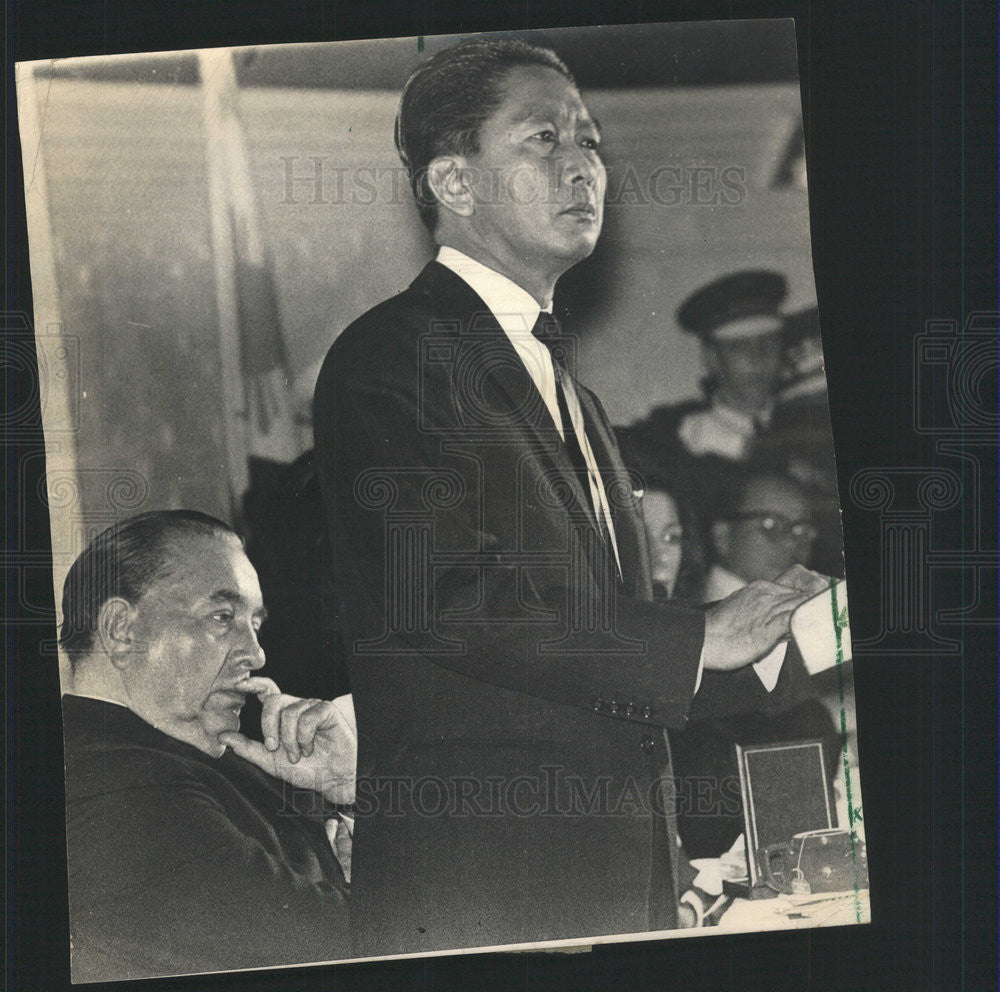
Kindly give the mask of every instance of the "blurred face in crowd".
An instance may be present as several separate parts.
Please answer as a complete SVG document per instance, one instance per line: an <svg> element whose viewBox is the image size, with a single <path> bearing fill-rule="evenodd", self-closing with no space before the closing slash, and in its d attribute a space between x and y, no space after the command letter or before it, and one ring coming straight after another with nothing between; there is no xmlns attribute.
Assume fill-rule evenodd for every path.
<svg viewBox="0 0 1000 992"><path fill-rule="evenodd" d="M170 573L154 581L138 601L130 606L127 632L130 651L118 665L130 708L152 726L215 757L226 749L216 739L221 730L237 730L247 691L242 684L266 660L256 638L265 615L257 574L234 535L187 535L173 539Z"/></svg>
<svg viewBox="0 0 1000 992"><path fill-rule="evenodd" d="M683 529L675 500L669 493L659 490L649 490L643 498L643 509L653 582L664 586L668 595L673 595L682 555Z"/></svg>
<svg viewBox="0 0 1000 992"><path fill-rule="evenodd" d="M713 539L720 562L727 569L748 583L759 579L772 580L794 564L808 565L813 541L817 533L809 521L809 505L800 487L790 479L763 476L751 480L736 514L731 520L717 522L712 528Z"/></svg>
<svg viewBox="0 0 1000 992"><path fill-rule="evenodd" d="M777 387L784 357L784 342L780 332L733 339L713 340L705 355L709 372L717 381L716 397L730 407L751 414L761 409L772 399Z"/></svg>
<svg viewBox="0 0 1000 992"><path fill-rule="evenodd" d="M513 68L505 80L502 103L479 130L479 153L465 157L472 189L471 200L457 204L466 216L468 235L476 246L478 259L526 286L532 272L555 277L592 252L602 227L606 174L598 152L600 133L574 85L558 71L538 65Z"/></svg>

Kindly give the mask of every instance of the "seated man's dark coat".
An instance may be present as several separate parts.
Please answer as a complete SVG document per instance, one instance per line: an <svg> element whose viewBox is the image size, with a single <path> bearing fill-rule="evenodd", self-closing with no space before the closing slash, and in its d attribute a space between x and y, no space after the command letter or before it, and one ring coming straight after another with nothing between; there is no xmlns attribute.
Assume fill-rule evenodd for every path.
<svg viewBox="0 0 1000 992"><path fill-rule="evenodd" d="M320 796L287 787L229 751L218 760L157 730L123 706L83 697L67 696L63 700L65 743L68 859L73 981L78 982L133 978L327 960L345 956L349 945L344 878L325 834Z"/></svg>

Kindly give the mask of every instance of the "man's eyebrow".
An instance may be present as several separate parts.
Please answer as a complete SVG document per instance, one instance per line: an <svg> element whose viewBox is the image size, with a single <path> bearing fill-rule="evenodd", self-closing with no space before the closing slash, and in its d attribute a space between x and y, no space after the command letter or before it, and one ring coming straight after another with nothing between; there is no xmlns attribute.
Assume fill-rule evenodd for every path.
<svg viewBox="0 0 1000 992"><path fill-rule="evenodd" d="M221 589L212 593L209 598L210 602L229 603L233 605L239 605L244 601L242 596L238 592L228 589Z"/></svg>
<svg viewBox="0 0 1000 992"><path fill-rule="evenodd" d="M237 591L229 589L220 589L211 594L209 601L213 603L227 603L235 607L242 605L246 602L245 598ZM267 619L268 615L267 609L263 605L254 611L254 615L258 616L263 621Z"/></svg>
<svg viewBox="0 0 1000 992"><path fill-rule="evenodd" d="M513 123L518 124L524 124L541 119L556 120L560 115L555 108L544 105L530 105L524 111ZM601 134L601 128L597 119L587 114L579 118L579 123L585 127L591 127Z"/></svg>

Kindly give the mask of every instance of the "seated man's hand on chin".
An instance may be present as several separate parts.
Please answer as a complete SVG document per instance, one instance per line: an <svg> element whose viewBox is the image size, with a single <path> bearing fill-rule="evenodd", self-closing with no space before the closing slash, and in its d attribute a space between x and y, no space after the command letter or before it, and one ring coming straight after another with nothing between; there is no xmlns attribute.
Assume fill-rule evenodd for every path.
<svg viewBox="0 0 1000 992"><path fill-rule="evenodd" d="M262 702L261 726L265 742L251 740L240 732L228 731L219 734L219 741L238 755L266 772L299 788L313 789L334 805L354 803L357 753L357 737L349 709L337 701L305 699L282 693L271 679L252 675L247 681L249 690L258 696Z"/></svg>

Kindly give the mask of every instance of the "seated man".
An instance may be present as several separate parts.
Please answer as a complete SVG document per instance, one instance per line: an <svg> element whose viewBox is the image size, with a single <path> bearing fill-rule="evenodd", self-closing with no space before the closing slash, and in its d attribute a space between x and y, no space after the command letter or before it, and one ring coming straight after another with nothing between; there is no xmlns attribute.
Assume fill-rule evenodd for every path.
<svg viewBox="0 0 1000 992"><path fill-rule="evenodd" d="M688 855L693 858L716 857L728 850L744 828L734 744L759 744L809 738L822 739L830 782L836 771L841 742L830 714L817 697L806 697L801 703L780 713L749 712L720 719L693 720L683 730L671 734L675 772L679 780L678 829ZM722 506L710 532L714 563L707 575L703 598L708 602L720 600L756 580L774 578L796 564L808 566L816 529L810 520L810 505L802 486L790 478L751 468ZM801 685L806 683L804 666L794 647L784 641L754 665L766 686L782 664L796 668Z"/></svg>
<svg viewBox="0 0 1000 992"><path fill-rule="evenodd" d="M349 949L346 882L332 844L345 833L335 805L353 802L356 737L339 704L282 696L273 682L254 674L266 660L256 638L265 614L257 577L238 536L222 521L191 511L150 512L124 521L96 537L72 566L64 586L61 643L70 657L74 684L64 700L68 862L73 981L99 981L327 960L345 956ZM264 746L238 734L240 712L249 693L261 696Z"/></svg>

